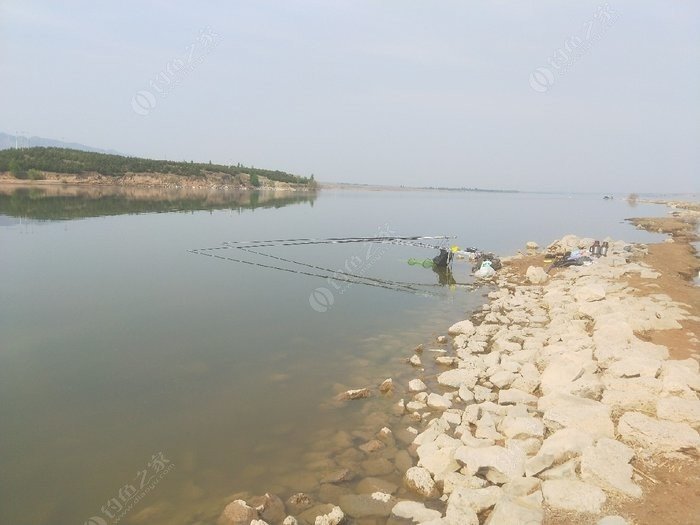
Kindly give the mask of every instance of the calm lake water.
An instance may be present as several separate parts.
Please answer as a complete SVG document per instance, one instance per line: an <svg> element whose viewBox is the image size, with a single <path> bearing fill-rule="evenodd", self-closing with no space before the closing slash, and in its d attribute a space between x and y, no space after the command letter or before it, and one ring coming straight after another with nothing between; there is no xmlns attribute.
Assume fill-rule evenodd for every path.
<svg viewBox="0 0 700 525"><path fill-rule="evenodd" d="M205 257L188 252L236 240L373 236L383 231L396 235L453 235L457 244L509 255L532 239L543 245L567 233L648 242L662 238L636 230L622 221L627 217L665 214L663 206L630 206L620 199L605 201L599 196L439 192L322 191L316 195L214 193L58 188L48 191L0 191L0 485L0 524L52 525L113 522L108 513L117 513L115 500L148 478L154 485L126 514L121 523L176 524L213 523L231 493L275 491L284 498L301 490L315 493L323 462L334 452L392 422L387 414L402 392L400 385L415 375L404 362L418 343L426 343L481 305L487 288L439 286L439 277L430 269L407 264L407 259L433 257L436 251L417 247L351 244L268 248L268 253L323 268L338 269L353 260L367 276L416 283L427 293L415 294L356 284L329 282L319 278ZM331 399L342 389L375 386L388 376L399 384L397 395L338 406ZM309 301L318 286L332 291L332 304ZM470 284L468 264L455 263L456 282ZM274 264L274 260L223 249L226 255Z"/></svg>

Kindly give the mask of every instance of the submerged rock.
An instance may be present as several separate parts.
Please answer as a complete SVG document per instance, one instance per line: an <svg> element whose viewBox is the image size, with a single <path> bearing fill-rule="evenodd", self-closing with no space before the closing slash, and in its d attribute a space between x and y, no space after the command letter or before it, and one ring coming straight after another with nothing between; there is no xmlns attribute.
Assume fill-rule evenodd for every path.
<svg viewBox="0 0 700 525"><path fill-rule="evenodd" d="M299 492L291 496L287 499L287 508L290 513L294 514L298 514L303 511L311 507L313 502L310 496L304 493Z"/></svg>
<svg viewBox="0 0 700 525"><path fill-rule="evenodd" d="M391 378L387 378L380 384L379 388L380 392L385 393L387 393L393 390L394 386L393 385L393 381Z"/></svg>
<svg viewBox="0 0 700 525"><path fill-rule="evenodd" d="M342 468L331 472L327 474L321 478L320 483L340 483L350 481L354 478L354 474L350 469L346 468Z"/></svg>
<svg viewBox="0 0 700 525"><path fill-rule="evenodd" d="M337 395L336 399L340 401L353 400L361 399L370 397L371 393L368 388L361 388L363 389L348 390Z"/></svg>
<svg viewBox="0 0 700 525"><path fill-rule="evenodd" d="M381 492L391 494L395 493L398 489L397 485L384 479L375 477L366 477L359 482L356 487L356 492L363 494L371 494L375 492Z"/></svg>
<svg viewBox="0 0 700 525"><path fill-rule="evenodd" d="M225 507L217 522L218 525L238 525L241 523L249 523L253 520L258 518L259 514L257 510L249 505L243 500L234 500Z"/></svg>
<svg viewBox="0 0 700 525"><path fill-rule="evenodd" d="M396 498L388 494L381 492L375 492L370 494L348 494L340 497L338 502L340 506L346 514L353 518L375 518L388 517L397 502Z"/></svg>
<svg viewBox="0 0 700 525"><path fill-rule="evenodd" d="M260 497L252 498L248 501L250 505L256 508L261 518L269 522L276 523L283 520L286 514L284 503L277 495L267 493Z"/></svg>

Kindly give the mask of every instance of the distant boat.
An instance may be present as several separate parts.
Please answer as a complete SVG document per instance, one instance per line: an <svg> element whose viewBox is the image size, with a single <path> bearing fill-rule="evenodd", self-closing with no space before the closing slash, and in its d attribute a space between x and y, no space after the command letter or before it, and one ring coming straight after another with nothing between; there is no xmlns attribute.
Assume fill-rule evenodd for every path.
<svg viewBox="0 0 700 525"><path fill-rule="evenodd" d="M602 198L605 200L613 200L613 196L609 195L606 195Z"/></svg>

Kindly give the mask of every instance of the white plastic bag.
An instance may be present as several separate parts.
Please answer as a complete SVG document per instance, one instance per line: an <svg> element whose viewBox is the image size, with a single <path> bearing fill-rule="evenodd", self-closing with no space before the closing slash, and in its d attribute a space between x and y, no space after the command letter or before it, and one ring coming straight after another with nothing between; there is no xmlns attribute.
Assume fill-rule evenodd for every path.
<svg viewBox="0 0 700 525"><path fill-rule="evenodd" d="M488 279L494 276L496 272L492 267L492 263L489 259L482 262L481 266L474 274L475 277L483 279Z"/></svg>

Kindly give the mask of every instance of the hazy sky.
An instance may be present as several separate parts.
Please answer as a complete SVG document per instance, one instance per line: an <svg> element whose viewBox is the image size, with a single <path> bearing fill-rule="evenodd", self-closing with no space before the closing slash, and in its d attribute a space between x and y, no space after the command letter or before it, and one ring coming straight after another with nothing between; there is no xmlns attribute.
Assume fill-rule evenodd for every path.
<svg viewBox="0 0 700 525"><path fill-rule="evenodd" d="M700 6L697 2L429 1L324 1L126 2L0 0L0 131L62 139L141 156L244 164L285 170L326 181L578 191L700 191Z"/></svg>

